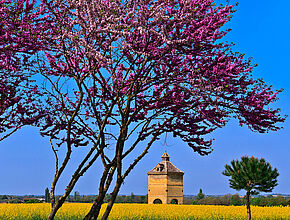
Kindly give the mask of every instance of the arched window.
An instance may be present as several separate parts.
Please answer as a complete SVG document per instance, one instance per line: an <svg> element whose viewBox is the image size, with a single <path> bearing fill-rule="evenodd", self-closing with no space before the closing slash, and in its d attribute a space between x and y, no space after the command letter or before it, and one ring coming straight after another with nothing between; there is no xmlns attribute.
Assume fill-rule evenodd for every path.
<svg viewBox="0 0 290 220"><path fill-rule="evenodd" d="M162 204L162 201L159 199L155 199L153 202L153 204Z"/></svg>
<svg viewBox="0 0 290 220"><path fill-rule="evenodd" d="M178 204L178 200L176 199L172 199L171 202L171 204Z"/></svg>

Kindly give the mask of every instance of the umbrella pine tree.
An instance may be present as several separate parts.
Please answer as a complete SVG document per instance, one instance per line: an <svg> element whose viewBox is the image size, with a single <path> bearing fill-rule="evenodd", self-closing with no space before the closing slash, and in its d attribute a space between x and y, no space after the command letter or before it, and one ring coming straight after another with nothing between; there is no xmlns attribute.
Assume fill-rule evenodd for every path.
<svg viewBox="0 0 290 220"><path fill-rule="evenodd" d="M276 168L272 169L271 165L267 162L266 162L264 158L259 159L254 157L242 156L241 161L235 160L231 161L231 165L225 165L225 169L222 174L231 177L229 180L230 187L234 189L239 190L243 189L246 190L246 196L247 216L247 220L251 220L250 199L250 195L256 195L260 192L271 192L276 185L277 187L277 178L279 174Z"/></svg>

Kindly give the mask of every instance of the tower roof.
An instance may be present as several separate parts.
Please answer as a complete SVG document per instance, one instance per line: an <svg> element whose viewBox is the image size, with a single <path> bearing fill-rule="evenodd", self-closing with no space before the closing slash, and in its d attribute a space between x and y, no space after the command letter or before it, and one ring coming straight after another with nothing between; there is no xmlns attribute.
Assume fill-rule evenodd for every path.
<svg viewBox="0 0 290 220"><path fill-rule="evenodd" d="M169 161L170 156L169 156L167 152L165 151L163 155L161 157L163 162L165 159L165 161Z"/></svg>
<svg viewBox="0 0 290 220"><path fill-rule="evenodd" d="M167 174L170 173L178 173L183 175L184 173L175 166L169 161L169 157L170 158L166 151L165 152L162 156L162 161L157 164L154 168L147 173L149 175Z"/></svg>

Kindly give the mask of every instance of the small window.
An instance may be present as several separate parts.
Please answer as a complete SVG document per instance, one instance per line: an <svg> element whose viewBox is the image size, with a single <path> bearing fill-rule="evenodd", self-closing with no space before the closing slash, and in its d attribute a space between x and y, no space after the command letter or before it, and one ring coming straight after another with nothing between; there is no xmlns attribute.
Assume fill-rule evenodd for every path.
<svg viewBox="0 0 290 220"><path fill-rule="evenodd" d="M156 167L156 171L160 172L164 169L164 165L159 163Z"/></svg>
<svg viewBox="0 0 290 220"><path fill-rule="evenodd" d="M171 200L170 204L178 204L178 200L176 199L172 199L174 200Z"/></svg>
<svg viewBox="0 0 290 220"><path fill-rule="evenodd" d="M153 204L162 204L162 201L159 199L155 199L153 202Z"/></svg>

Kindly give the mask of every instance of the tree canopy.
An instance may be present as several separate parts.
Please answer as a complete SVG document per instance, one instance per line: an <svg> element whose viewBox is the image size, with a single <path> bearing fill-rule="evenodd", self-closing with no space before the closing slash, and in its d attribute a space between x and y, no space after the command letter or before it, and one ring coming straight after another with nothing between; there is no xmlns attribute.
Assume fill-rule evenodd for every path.
<svg viewBox="0 0 290 220"><path fill-rule="evenodd" d="M205 196L205 195L202 191L202 189L200 189L198 195L197 193L197 198L195 199L199 200L204 198Z"/></svg>
<svg viewBox="0 0 290 220"><path fill-rule="evenodd" d="M38 54L43 49L47 48L46 40L41 37L49 32L50 27L50 23L44 15L45 12L44 7L39 8L35 8L35 1L30 3L29 0L20 0L16 1L10 0L0 0L0 135L0 142L25 125L39 124L39 120L45 113L39 98L41 94L38 88L30 78L32 73L30 68L35 67L35 62L30 59L32 56Z"/></svg>
<svg viewBox="0 0 290 220"><path fill-rule="evenodd" d="M242 156L241 161L235 160L231 161L231 165L225 165L225 170L223 171L223 175L231 177L229 180L231 188L238 190L244 189L244 190L248 191L253 195L259 192L271 192L276 185L277 187L277 178L279 174L276 168L273 169L270 164L266 162L264 158L259 159L254 157Z"/></svg>
<svg viewBox="0 0 290 220"><path fill-rule="evenodd" d="M242 156L241 161L235 160L231 161L231 165L225 165L225 169L222 174L230 177L229 181L230 183L230 187L234 189L239 190L243 189L247 191L246 195L247 211L248 215L247 220L251 219L250 204L250 195L254 195L260 192L271 192L276 185L277 187L277 178L279 174L276 168L273 169L270 164L266 162L264 158L259 159L254 157Z"/></svg>

